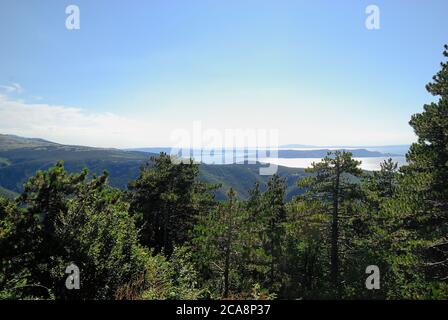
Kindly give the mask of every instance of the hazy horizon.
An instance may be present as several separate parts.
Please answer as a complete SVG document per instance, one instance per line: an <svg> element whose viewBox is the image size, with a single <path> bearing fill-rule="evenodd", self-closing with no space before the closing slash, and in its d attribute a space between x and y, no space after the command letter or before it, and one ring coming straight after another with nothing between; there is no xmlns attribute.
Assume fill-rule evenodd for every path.
<svg viewBox="0 0 448 320"><path fill-rule="evenodd" d="M392 147L408 147L412 144L402 144L380 145L349 145L345 144L339 145L313 145L297 143L289 143L283 144L274 147L268 146L265 148L273 148L297 150L302 150L300 149L308 150L346 148L348 149L353 148L369 148ZM168 145L143 145L141 146L131 146L117 147L117 149L128 150L146 149L169 148L173 148ZM7 135L16 136L21 138L32 139L38 139L43 140L54 143L64 145L65 143L58 141L44 138L37 136L23 136L11 133L4 132L0 132L0 135ZM102 148L109 148L111 147L95 146L87 144L74 143L69 145L76 145L89 147ZM229 148L230 149L257 149L245 146L244 146L243 147ZM301 146L299 147L294 147L294 145ZM211 147L208 149L212 149L215 147Z"/></svg>

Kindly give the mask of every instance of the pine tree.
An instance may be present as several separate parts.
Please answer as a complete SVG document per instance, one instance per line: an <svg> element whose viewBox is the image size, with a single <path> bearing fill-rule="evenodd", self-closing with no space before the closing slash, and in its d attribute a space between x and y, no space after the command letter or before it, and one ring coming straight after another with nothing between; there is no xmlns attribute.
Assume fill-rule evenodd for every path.
<svg viewBox="0 0 448 320"><path fill-rule="evenodd" d="M340 284L339 280L340 266L340 258L339 256L340 248L339 244L340 240L340 216L341 206L348 201L359 196L358 186L354 178L363 176L362 170L358 167L360 162L353 159L351 153L343 151L336 151L327 155L321 162L312 164L312 167L307 169L307 172L312 173L312 175L299 181L299 186L308 188L304 198L320 200L322 203L326 203L332 217L330 241L331 246L330 269L330 278L334 288L338 291L338 295L340 295Z"/></svg>
<svg viewBox="0 0 448 320"><path fill-rule="evenodd" d="M5 275L6 285L12 282L20 282L13 293L22 292L32 297L67 299L111 299L119 287L134 279L145 272L148 252L138 244L137 229L133 220L128 213L128 204L125 200L122 192L107 185L107 173L88 180L86 169L80 173L68 173L64 168L63 163L60 162L46 171L40 171L26 183L24 191L17 201L19 206L11 204L4 206L0 200L0 266ZM80 269L82 290L67 290L65 283L67 276L64 271L72 262Z"/></svg>
<svg viewBox="0 0 448 320"><path fill-rule="evenodd" d="M380 210L380 206L382 202L393 197L396 193L399 175L398 170L398 163L395 162L390 158L380 163L380 170L372 172L371 175L367 177L363 183L364 190L366 194L366 202L370 208L370 210L376 213Z"/></svg>
<svg viewBox="0 0 448 320"><path fill-rule="evenodd" d="M413 143L407 155L408 164L400 169L404 176L400 179L399 189L397 197L388 203L385 211L395 222L390 234L395 237L394 242L396 250L402 253L397 257L395 266L397 277L401 282L402 291L392 293L396 295L400 295L411 298L432 297L448 297L448 287L445 283L448 279L448 110L448 62L442 62L440 71L433 77L433 81L426 86L427 91L439 99L435 102L424 105L424 112L413 115L410 122L418 138L417 142ZM448 45L445 45L444 57L448 57Z"/></svg>
<svg viewBox="0 0 448 320"><path fill-rule="evenodd" d="M246 217L246 212L237 197L236 192L231 188L227 194L227 200L220 203L216 208L206 215L201 216L197 224L194 229L194 238L192 239L191 248L197 264L205 282L204 286L208 287L214 296L227 298L232 294L243 293L245 289L241 280L239 272L242 268L242 256L244 239L243 226L243 222Z"/></svg>
<svg viewBox="0 0 448 320"><path fill-rule="evenodd" d="M191 160L187 163L175 164L169 155L162 153L157 157L151 157L151 161L141 168L140 175L136 180L129 183L129 197L131 204L130 212L138 218L138 223L141 230L141 239L143 244L150 248L154 248L157 253L162 251L169 256L172 252L175 245L183 245L190 237L190 233L198 215L207 213L214 204L213 196L210 192L213 187L199 181L198 176L199 172L198 165Z"/></svg>
<svg viewBox="0 0 448 320"><path fill-rule="evenodd" d="M224 239L223 248L225 253L224 272L224 297L227 298L229 294L229 278L232 250L233 252L234 233L236 228L235 224L236 220L235 218L236 212L236 194L232 188L228 192L227 196L228 200L225 206L224 211L224 215L225 235Z"/></svg>
<svg viewBox="0 0 448 320"><path fill-rule="evenodd" d="M263 245L269 259L269 271L266 284L269 286L270 291L274 292L280 290L282 276L281 273L283 254L283 244L285 236L285 230L284 225L286 221L286 209L284 200L286 187L284 178L282 178L275 173L268 181L267 188L262 197L263 209L263 216L262 220L265 224L264 226Z"/></svg>

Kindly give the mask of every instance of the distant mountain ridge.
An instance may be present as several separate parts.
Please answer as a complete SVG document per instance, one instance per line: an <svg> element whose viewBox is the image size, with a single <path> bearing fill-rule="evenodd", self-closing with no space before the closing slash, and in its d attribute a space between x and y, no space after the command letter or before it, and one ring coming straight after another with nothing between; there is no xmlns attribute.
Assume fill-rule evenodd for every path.
<svg viewBox="0 0 448 320"><path fill-rule="evenodd" d="M22 191L23 185L38 170L45 170L52 166L59 160L63 160L66 168L70 172L78 172L84 168L88 168L91 174L100 174L106 169L109 173L109 180L111 185L125 190L129 181L136 178L139 173L139 168L153 156L158 154L135 151L128 151L116 149L107 149L79 146L64 145L40 139L24 138L16 136L0 134L0 194L11 197ZM266 165L258 164L200 165L200 180L212 183L219 183L223 186L216 192L217 199L224 199L227 190L231 187L235 189L241 198L248 197L248 190L254 186L255 182L265 183L270 176L259 176L259 168ZM297 180L306 175L303 169L291 168L279 166L277 173L286 179L287 185L287 194L285 198L289 199L303 191L297 188Z"/></svg>
<svg viewBox="0 0 448 320"><path fill-rule="evenodd" d="M287 144L285 145L281 145L278 147L284 149L291 148L320 148L317 146L312 145L298 144Z"/></svg>
<svg viewBox="0 0 448 320"><path fill-rule="evenodd" d="M246 151L248 158L254 157L258 154L257 160L262 155L272 156L272 151L277 152L276 157L281 158L324 158L329 152L338 150L351 152L353 156L361 158L366 157L391 157L400 156L403 154L393 153L385 153L378 151L373 151L365 149L354 149L342 148L338 149L320 148L309 148L311 149L297 150L292 149L254 150L214 150L214 152L220 154L227 153L231 154L236 153L241 159ZM147 148L142 148L124 149L130 151L136 151L150 153L157 153L164 152L170 154L172 149L168 147L149 147ZM190 154L197 158L197 162L201 158L201 149L190 149ZM205 153L211 150L202 150Z"/></svg>
<svg viewBox="0 0 448 320"><path fill-rule="evenodd" d="M44 170L52 166L59 160L63 160L68 171L76 172L88 167L91 174L101 174L105 169L110 173L109 180L112 186L126 190L128 182L138 176L141 165L148 161L150 156L156 155L162 152L170 152L171 148L164 147L148 148L141 148L128 150L100 148L61 144L38 138L26 138L13 135L0 134L0 194L13 198L17 193L21 192L24 182L38 170ZM200 164L200 179L212 183L219 183L223 185L216 193L217 199L223 199L227 190L231 187L235 189L241 197L246 198L249 190L256 182L265 183L269 176L259 176L259 168L267 165L258 163L254 164L239 164L222 164L218 165ZM302 192L297 186L297 180L307 175L302 168L291 168L278 166L278 174L286 179L287 185L287 194L285 198L289 199ZM307 150L279 150L279 157L288 158L302 157L307 158L323 158L330 149L315 149L311 148ZM392 153L382 153L378 151L371 151L363 149L347 150L353 153L355 157L377 157L392 156Z"/></svg>
<svg viewBox="0 0 448 320"><path fill-rule="evenodd" d="M35 147L54 146L59 144L52 142L43 139L37 138L26 138L15 135L5 134L0 134L0 150L6 150L31 147Z"/></svg>
<svg viewBox="0 0 448 320"><path fill-rule="evenodd" d="M364 149L338 149L334 150L330 149L320 149L314 150L278 150L278 158L322 158L326 156L330 151L337 151L335 150L343 151L347 151L353 153L353 157L357 157L361 158L366 157L387 157L400 156L397 154L387 153L383 153L376 151L371 151Z"/></svg>

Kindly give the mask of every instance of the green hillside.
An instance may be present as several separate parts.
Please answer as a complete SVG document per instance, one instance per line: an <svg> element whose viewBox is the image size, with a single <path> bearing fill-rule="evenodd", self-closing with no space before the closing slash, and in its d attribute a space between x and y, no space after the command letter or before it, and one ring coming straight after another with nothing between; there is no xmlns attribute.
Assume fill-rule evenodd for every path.
<svg viewBox="0 0 448 320"><path fill-rule="evenodd" d="M63 160L68 170L73 171L79 171L87 167L91 173L101 174L105 169L111 173L111 182L113 185L121 188L126 187L128 177L133 177L137 175L139 167L143 161L147 159L149 155L138 152L131 152L114 149L108 149L66 145L58 144L39 139L22 138L10 135L0 135L0 185L7 189L20 192L24 182L38 170L43 170L52 166L59 160Z"/></svg>
<svg viewBox="0 0 448 320"><path fill-rule="evenodd" d="M9 199L13 199L19 194L17 193L12 191L4 188L1 185L0 188L0 196L1 196L5 197Z"/></svg>
<svg viewBox="0 0 448 320"><path fill-rule="evenodd" d="M218 190L217 197L220 199L224 198L226 191L231 187L243 198L247 198L248 192L254 185L258 181L261 185L261 190L264 190L264 185L268 180L270 176L263 176L259 175L259 169L264 165L258 164L249 164L213 165L203 165L200 166L200 177L205 181L212 183L221 183L222 187ZM279 166L277 174L286 178L287 187L286 194L286 199L289 200L300 193L302 192L297 186L297 180L305 175L304 169L291 168Z"/></svg>
<svg viewBox="0 0 448 320"><path fill-rule="evenodd" d="M4 134L0 134L0 150L10 150L23 148L36 147L57 146L58 144L56 143L37 138L25 138L14 135Z"/></svg>
<svg viewBox="0 0 448 320"><path fill-rule="evenodd" d="M126 188L129 180L135 179L138 175L140 166L154 154L135 151L125 151L117 149L109 149L64 145L38 139L25 138L9 135L0 135L0 185L5 189L21 193L23 185L29 177L33 176L37 170L45 170L52 166L59 160L63 160L68 171L76 172L88 167L91 174L100 174L104 171L108 170L111 185L122 189ZM246 198L249 190L257 181L263 183L267 181L268 176L259 176L260 164L200 165L200 179L212 183L218 183L223 186L216 192L217 199L223 199L226 192L230 187L234 188L242 198ZM278 174L287 178L287 192L286 196L288 200L301 191L296 186L296 180L304 175L303 169L296 169L284 167L278 167Z"/></svg>

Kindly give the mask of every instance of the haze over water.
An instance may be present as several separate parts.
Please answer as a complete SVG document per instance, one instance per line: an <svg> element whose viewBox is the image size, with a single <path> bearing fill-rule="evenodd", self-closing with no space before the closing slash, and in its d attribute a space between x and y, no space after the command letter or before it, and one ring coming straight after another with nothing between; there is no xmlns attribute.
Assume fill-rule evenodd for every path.
<svg viewBox="0 0 448 320"><path fill-rule="evenodd" d="M322 160L319 158L264 158L259 160L260 162L265 163L272 163L281 166L291 167L296 168L305 168L310 167L313 162L318 162ZM400 166L404 165L406 162L405 156L399 156L397 157L381 157L359 158L354 158L354 159L362 162L360 166L362 169L371 171L380 170L380 164L384 161L390 158Z"/></svg>
<svg viewBox="0 0 448 320"><path fill-rule="evenodd" d="M213 152L207 151L194 150L191 156L197 162L220 165L224 164L245 163L245 162L254 163L258 162L265 163L270 163L282 166L294 168L306 168L311 166L313 162L320 162L323 158L311 157L302 157L289 158L277 157L274 155L270 157L265 154L256 156L255 150L245 152L242 150L237 150L233 152L229 151L224 154L221 150ZM398 155L394 156L364 157L354 157L354 159L361 162L360 168L371 171L380 170L380 164L391 157L394 162L397 162L399 167L406 163L406 158L402 155ZM301 149L300 147L295 150L312 150L312 148Z"/></svg>

